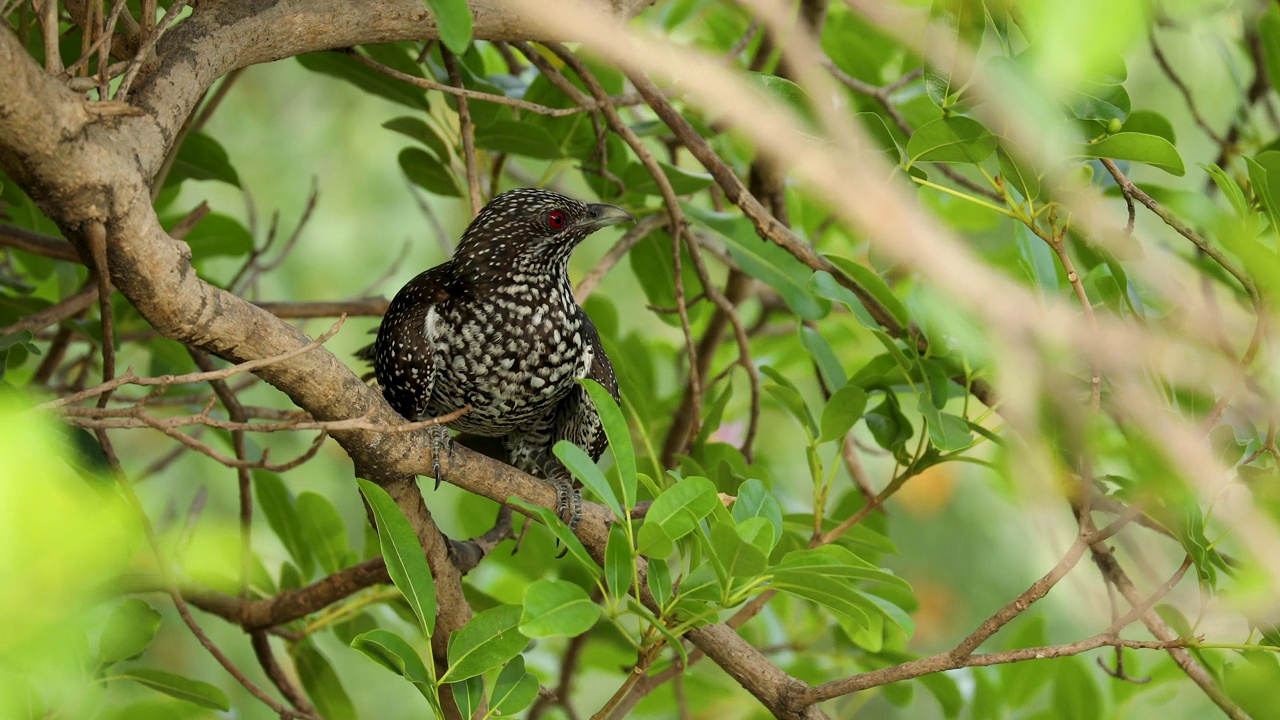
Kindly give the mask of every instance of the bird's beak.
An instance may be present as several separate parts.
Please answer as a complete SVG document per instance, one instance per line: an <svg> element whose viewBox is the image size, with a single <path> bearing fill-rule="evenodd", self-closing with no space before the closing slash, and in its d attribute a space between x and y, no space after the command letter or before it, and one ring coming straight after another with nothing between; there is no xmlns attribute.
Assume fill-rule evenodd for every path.
<svg viewBox="0 0 1280 720"><path fill-rule="evenodd" d="M620 224L624 222L636 222L634 216L621 208L612 205L599 203L601 204L589 204L587 213L577 224L579 228L585 229L590 233L605 227Z"/></svg>

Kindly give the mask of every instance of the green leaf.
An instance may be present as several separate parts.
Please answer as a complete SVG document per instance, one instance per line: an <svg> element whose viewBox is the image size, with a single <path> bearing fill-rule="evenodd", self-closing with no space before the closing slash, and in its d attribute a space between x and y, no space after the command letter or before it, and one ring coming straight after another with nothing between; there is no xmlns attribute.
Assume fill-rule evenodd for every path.
<svg viewBox="0 0 1280 720"><path fill-rule="evenodd" d="M296 56L299 63L309 70L340 79L350 83L369 93L422 112L428 111L430 107L424 90L402 81L386 75L366 66L343 52L319 52Z"/></svg>
<svg viewBox="0 0 1280 720"><path fill-rule="evenodd" d="M726 247L733 258L745 272L775 289L791 309L806 320L819 320L830 311L829 301L814 296L808 289L809 279L814 272L781 247L759 236L750 220L739 215L710 211L682 202L681 207L692 221L716 233L728 241Z"/></svg>
<svg viewBox="0 0 1280 720"><path fill-rule="evenodd" d="M914 433L912 426L900 409L897 398L894 394L886 392L884 402L866 413L865 418L868 428L879 446L898 454Z"/></svg>
<svg viewBox="0 0 1280 720"><path fill-rule="evenodd" d="M1239 217L1246 218L1250 216L1251 212L1248 202L1243 191L1233 177L1215 164L1200 164L1200 167L1208 173L1219 189L1228 200Z"/></svg>
<svg viewBox="0 0 1280 720"><path fill-rule="evenodd" d="M863 327L870 329L881 329L880 324L874 319L861 300L853 291L840 284L833 275L825 271L816 271L807 284L810 291L821 297L844 304Z"/></svg>
<svg viewBox="0 0 1280 720"><path fill-rule="evenodd" d="M1146 110L1138 110L1130 113L1123 123L1121 131L1129 133L1138 133L1162 137L1170 143L1176 145L1176 134L1172 124L1167 118L1157 112Z"/></svg>
<svg viewBox="0 0 1280 720"><path fill-rule="evenodd" d="M392 498L378 485L363 479L357 479L359 486L375 518L381 551L386 563L389 576L404 596L418 619L426 637L430 638L434 632L436 613L436 596L433 578L422 547L410 524Z"/></svg>
<svg viewBox="0 0 1280 720"><path fill-rule="evenodd" d="M322 717L326 720L356 720L357 714L354 706L342 685L341 679L327 659L319 651L312 642L307 641L297 645L293 657L299 679Z"/></svg>
<svg viewBox="0 0 1280 720"><path fill-rule="evenodd" d="M768 562L764 552L758 547L743 539L734 525L726 522L716 522L710 526L711 549L729 577L736 578L755 578L763 574L767 567Z"/></svg>
<svg viewBox="0 0 1280 720"><path fill-rule="evenodd" d="M789 576L820 576L853 580L873 581L901 589L910 590L909 584L899 577L860 558L847 548L834 544L821 547L788 552L774 569L774 573L785 573Z"/></svg>
<svg viewBox="0 0 1280 720"><path fill-rule="evenodd" d="M699 521L711 513L720 502L714 484L705 477L689 477L679 481L653 501L639 534L639 553L656 557L666 557L672 551L674 542L692 532Z"/></svg>
<svg viewBox="0 0 1280 720"><path fill-rule="evenodd" d="M454 682L481 674L491 669L500 667L518 655L529 644L529 638L516 629L521 620L522 607L518 605L500 605L478 614L458 631L451 636L448 649L449 668L440 682Z"/></svg>
<svg viewBox="0 0 1280 720"><path fill-rule="evenodd" d="M1123 121L1131 111L1131 101L1124 85L1086 81L1070 94L1070 110L1075 117L1082 120L1093 120L1105 122L1115 119Z"/></svg>
<svg viewBox="0 0 1280 720"><path fill-rule="evenodd" d="M635 505L637 494L637 473L635 457L629 428L620 408L610 392L594 380L588 378L581 381L589 395L603 426L619 477L622 494L622 505L628 511Z"/></svg>
<svg viewBox="0 0 1280 720"><path fill-rule="evenodd" d="M490 701L492 713L496 717L512 717L533 703L538 694L538 682L535 676L526 671L523 657L517 656L510 661L499 674L492 691Z"/></svg>
<svg viewBox="0 0 1280 720"><path fill-rule="evenodd" d="M433 673L412 646L401 637L386 630L376 629L357 636L351 643L351 647L362 653L384 667L400 675L415 685L432 706L438 710L439 704L438 692Z"/></svg>
<svg viewBox="0 0 1280 720"><path fill-rule="evenodd" d="M100 665L104 666L140 655L152 641L161 621L161 615L143 600L131 598L123 601L111 614L104 627L100 641L97 660Z"/></svg>
<svg viewBox="0 0 1280 720"><path fill-rule="evenodd" d="M1001 175L1007 185L1013 188L1027 200L1035 200L1040 194L1040 177L1029 167L1023 162L1008 153L1002 147L997 149L997 154Z"/></svg>
<svg viewBox="0 0 1280 720"><path fill-rule="evenodd" d="M1254 187L1254 193L1271 218L1273 226L1280 228L1280 151L1270 150L1258 154L1255 158L1246 158L1249 164L1249 175Z"/></svg>
<svg viewBox="0 0 1280 720"><path fill-rule="evenodd" d="M119 677L132 680L153 689L184 701L213 710L230 711L230 703L225 693L214 685L158 670L146 668L131 668L120 673Z"/></svg>
<svg viewBox="0 0 1280 720"><path fill-rule="evenodd" d="M910 324L910 317L905 305L891 290L880 275L871 269L851 259L832 254L823 255L834 265L880 303L899 324L905 327Z"/></svg>
<svg viewBox="0 0 1280 720"><path fill-rule="evenodd" d="M1163 137L1131 132L1123 132L1110 135L1095 143L1086 144L1081 147L1080 154L1085 157L1104 158L1137 162L1154 166L1176 176L1185 175L1185 168L1182 160L1175 147Z"/></svg>
<svg viewBox="0 0 1280 720"><path fill-rule="evenodd" d="M766 365L759 369L774 382L765 384L765 390L782 404L801 424L810 438L815 440L819 434L819 427L803 397L793 383L782 374L775 369Z"/></svg>
<svg viewBox="0 0 1280 720"><path fill-rule="evenodd" d="M559 440L553 448L553 452L570 472L588 489L605 503L614 513L617 518L622 519L625 514L612 488L592 458L581 448L575 444L566 440Z"/></svg>
<svg viewBox="0 0 1280 720"><path fill-rule="evenodd" d="M676 196L684 196L699 192L710 186L715 181L709 173L691 171L662 161L657 162ZM658 184L648 170L639 162L628 165L621 178L627 192L649 195L661 195Z"/></svg>
<svg viewBox="0 0 1280 720"><path fill-rule="evenodd" d="M847 376L841 363L834 350L821 333L815 329L806 325L800 325L798 331L802 345L808 350L818 368L827 387L832 391L842 388L847 381Z"/></svg>
<svg viewBox="0 0 1280 720"><path fill-rule="evenodd" d="M741 525L751 518L759 517L768 521L773 531L773 546L781 540L783 531L783 517L781 507L777 500L770 494L762 481L758 479L749 479L738 488L737 495L731 514L734 520ZM652 564L649 571L652 573Z"/></svg>
<svg viewBox="0 0 1280 720"><path fill-rule="evenodd" d="M852 384L846 384L830 396L822 412L819 442L827 442L835 440L842 440L855 423L863 416L867 402L867 394L862 388Z"/></svg>
<svg viewBox="0 0 1280 720"><path fill-rule="evenodd" d="M870 621L868 613L854 600L856 596L849 583L826 576L783 572L774 574L773 588L792 595L812 601L835 612L839 613L860 626L866 626Z"/></svg>
<svg viewBox="0 0 1280 720"><path fill-rule="evenodd" d="M220 181L241 188L240 179L225 150L215 139L199 131L190 132L179 149L165 182L166 187L177 185L187 179Z"/></svg>
<svg viewBox="0 0 1280 720"><path fill-rule="evenodd" d="M597 580L601 577L601 569L593 560L580 541L556 515L553 510L526 502L520 498L512 496L507 501L541 521L552 533L556 538L580 564L590 572L593 578Z"/></svg>
<svg viewBox="0 0 1280 720"><path fill-rule="evenodd" d="M600 606L593 602L584 590L577 585L567 581L550 578L542 578L530 584L525 590L523 612L519 624L520 633L531 638L541 638L579 635L593 627L602 612Z"/></svg>
<svg viewBox="0 0 1280 720"><path fill-rule="evenodd" d="M399 154L398 159L400 166L410 181L429 192L439 195L456 197L462 195L451 171L439 160L423 150L411 147L403 149Z"/></svg>
<svg viewBox="0 0 1280 720"><path fill-rule="evenodd" d="M955 718L959 716L965 704L964 697L956 681L945 673L930 673L916 679L935 697L941 707L946 718Z"/></svg>
<svg viewBox="0 0 1280 720"><path fill-rule="evenodd" d="M1258 33L1264 61L1265 70L1271 87L1280 87L1280 9L1268 2L1269 7L1258 20Z"/></svg>
<svg viewBox="0 0 1280 720"><path fill-rule="evenodd" d="M1023 707L1033 700L1052 677L1042 662L1023 662L1006 664L999 667L999 675L1002 681L1004 701L1007 706L1014 709ZM1015 627L1008 628L1014 632L1007 638L1007 648L1019 648L1038 647L1047 644L1043 617L1035 616L1023 617Z"/></svg>
<svg viewBox="0 0 1280 720"><path fill-rule="evenodd" d="M986 128L976 121L962 116L950 116L929 122L918 128L907 142L908 165L924 162L959 163L977 164L983 161L996 151L997 140Z"/></svg>
<svg viewBox="0 0 1280 720"><path fill-rule="evenodd" d="M922 415L926 418L928 431L933 445L939 450L946 452L964 449L973 444L973 437L968 425L964 419L949 413L939 411L928 398L921 396L918 400L918 407Z"/></svg>
<svg viewBox="0 0 1280 720"><path fill-rule="evenodd" d="M309 578L314 570L314 559L303 535L300 522L295 512L293 500L288 490L278 475L264 470L254 470L253 475L253 484L258 505L266 516L268 524L290 554L305 576Z"/></svg>
<svg viewBox="0 0 1280 720"><path fill-rule="evenodd" d="M1061 658L1054 661L1054 676L1053 698L1054 716L1063 720L1092 720L1103 716L1103 704L1098 687L1091 674L1090 667L1077 657Z"/></svg>
<svg viewBox="0 0 1280 720"><path fill-rule="evenodd" d="M484 680L483 675L477 675L464 680L450 684L462 718L472 718L483 704L484 700Z"/></svg>
<svg viewBox="0 0 1280 720"><path fill-rule="evenodd" d="M448 163L450 158L450 152L447 144L432 127L419 118L408 116L401 116L383 123L382 127L404 135L418 141L431 150L437 159L443 163Z"/></svg>
<svg viewBox="0 0 1280 720"><path fill-rule="evenodd" d="M853 115L870 137L871 142L880 150L891 165L896 166L900 164L902 158L900 149L893 135L882 116L873 112L860 112Z"/></svg>
<svg viewBox="0 0 1280 720"><path fill-rule="evenodd" d="M811 99L803 87L788 79L774 74L748 71L744 78L752 85L759 89L770 104L787 108L805 118L812 118Z"/></svg>
<svg viewBox="0 0 1280 720"><path fill-rule="evenodd" d="M440 39L448 49L457 54L465 53L471 41L473 22L470 10L465 0L425 0L425 4L431 11L435 19Z"/></svg>
<svg viewBox="0 0 1280 720"><path fill-rule="evenodd" d="M1225 663L1221 676L1224 687L1231 698L1238 702L1249 718L1276 718L1275 690L1280 684L1280 666L1273 652L1260 650L1240 651L1226 655L1231 659Z"/></svg>
<svg viewBox="0 0 1280 720"><path fill-rule="evenodd" d="M954 31L958 48L957 52L976 53L981 45L986 18L982 2L978 0L933 0L929 18L931 23ZM953 62L950 67L943 67L929 63L925 69L925 85L928 96L938 107L945 108L953 106L952 98L967 81L967 74L958 73L957 63Z"/></svg>
<svg viewBox="0 0 1280 720"><path fill-rule="evenodd" d="M666 561L655 557L648 563L647 583L659 606L664 608L672 597L672 585L670 571Z"/></svg>
<svg viewBox="0 0 1280 720"><path fill-rule="evenodd" d="M616 598L626 595L631 585L634 572L634 556L627 537L625 526L620 523L613 523L610 528L605 555L605 574L607 586L611 594Z"/></svg>
<svg viewBox="0 0 1280 720"><path fill-rule="evenodd" d="M296 515L299 520L302 538L307 544L322 570L327 574L336 573L351 564L352 552L344 523L333 504L325 497L313 492L302 492L295 501Z"/></svg>
<svg viewBox="0 0 1280 720"><path fill-rule="evenodd" d="M250 253L254 245L252 237L247 228L236 219L219 213L210 213L196 224L187 234L184 240L191 249L193 258L197 261L216 256L240 257Z"/></svg>
<svg viewBox="0 0 1280 720"><path fill-rule="evenodd" d="M565 158L566 154L560 143L546 130L539 126L508 120L500 120L485 126L477 126L476 131L476 147L483 149L541 159L555 160Z"/></svg>

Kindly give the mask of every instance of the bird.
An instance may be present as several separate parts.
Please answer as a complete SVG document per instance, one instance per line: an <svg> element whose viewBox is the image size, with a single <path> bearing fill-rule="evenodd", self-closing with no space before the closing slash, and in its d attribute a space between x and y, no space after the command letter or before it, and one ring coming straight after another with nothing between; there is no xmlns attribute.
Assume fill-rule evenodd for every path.
<svg viewBox="0 0 1280 720"><path fill-rule="evenodd" d="M499 440L510 464L549 483L557 493L556 515L575 532L581 519L581 498L570 473L551 450L558 441L567 439L598 461L608 444L598 413L579 379L594 379L619 402L618 381L595 326L575 299L568 275L568 261L574 249L594 231L636 219L624 209L604 203L586 203L546 189L518 188L497 195L483 207L464 232L451 259L417 275L396 294L380 324L374 344L356 354L371 362L383 396L395 411L412 422L470 408L446 426L462 433ZM439 485L441 452L452 452L452 438L443 426L431 426L433 472Z"/></svg>

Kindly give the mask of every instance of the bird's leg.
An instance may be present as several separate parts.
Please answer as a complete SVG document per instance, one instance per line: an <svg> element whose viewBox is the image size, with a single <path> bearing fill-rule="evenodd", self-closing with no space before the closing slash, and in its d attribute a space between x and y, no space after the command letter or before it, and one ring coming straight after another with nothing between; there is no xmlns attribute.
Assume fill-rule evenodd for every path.
<svg viewBox="0 0 1280 720"><path fill-rule="evenodd" d="M571 532L576 534L582 515L582 503L581 496L568 472L557 463L553 471L547 474L547 479L556 491L557 495L556 511L558 516L569 528ZM567 547L556 557L563 557L567 552Z"/></svg>
<svg viewBox="0 0 1280 720"><path fill-rule="evenodd" d="M451 461L452 459L454 444L447 428L442 425L428 426L427 431L430 441L432 456L432 474L435 479L435 489L438 490L442 479L441 462L441 455L446 453Z"/></svg>

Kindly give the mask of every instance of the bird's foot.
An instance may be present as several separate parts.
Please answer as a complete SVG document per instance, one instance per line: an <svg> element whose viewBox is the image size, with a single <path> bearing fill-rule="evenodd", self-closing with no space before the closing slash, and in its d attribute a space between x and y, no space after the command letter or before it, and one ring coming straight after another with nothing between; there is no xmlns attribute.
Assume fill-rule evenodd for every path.
<svg viewBox="0 0 1280 720"><path fill-rule="evenodd" d="M558 517L567 525L572 533L576 533L582 517L582 502L580 493L574 486L573 482L567 475L558 473L551 476L549 481L557 492L556 512ZM557 558L563 557L569 549L565 547L557 556Z"/></svg>
<svg viewBox="0 0 1280 720"><path fill-rule="evenodd" d="M572 481L568 478L563 476L552 477L551 482L557 493L557 502L556 509L558 517L567 524L571 532L576 532L582 518L582 502L580 493L574 486Z"/></svg>
<svg viewBox="0 0 1280 720"><path fill-rule="evenodd" d="M427 428L432 455L432 475L435 480L435 489L438 490L442 479L441 456L446 454L451 461L452 459L454 444L447 428L442 425L434 425Z"/></svg>

